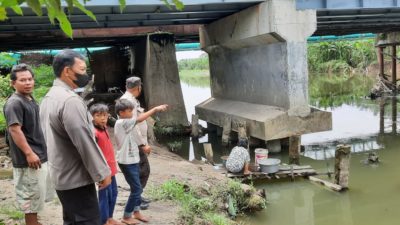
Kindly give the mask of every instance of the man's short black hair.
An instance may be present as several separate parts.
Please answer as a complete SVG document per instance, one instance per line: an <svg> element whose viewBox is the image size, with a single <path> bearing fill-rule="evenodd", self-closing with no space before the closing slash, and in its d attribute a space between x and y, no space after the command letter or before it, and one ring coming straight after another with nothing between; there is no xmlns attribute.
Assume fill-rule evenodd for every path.
<svg viewBox="0 0 400 225"><path fill-rule="evenodd" d="M134 108L134 104L128 100L126 99L118 99L116 102L115 107L115 111L117 115L120 115L120 112L129 109L133 110Z"/></svg>
<svg viewBox="0 0 400 225"><path fill-rule="evenodd" d="M62 72L63 71L65 67L71 67L73 66L75 62L75 58L82 59L80 60L85 60L84 56L77 52L73 50L69 49L65 49L60 52L54 57L53 64L53 70L55 74L56 77L60 77Z"/></svg>
<svg viewBox="0 0 400 225"><path fill-rule="evenodd" d="M102 103L95 103L97 104L93 104L90 108L89 110L92 116L93 115L96 113L107 113L109 112L109 108L106 104Z"/></svg>
<svg viewBox="0 0 400 225"><path fill-rule="evenodd" d="M15 75L19 72L28 71L32 74L32 77L34 77L34 74L31 68L31 67L24 63L19 64L15 65L14 65L11 70L10 78L12 81L16 81L17 79L17 75Z"/></svg>

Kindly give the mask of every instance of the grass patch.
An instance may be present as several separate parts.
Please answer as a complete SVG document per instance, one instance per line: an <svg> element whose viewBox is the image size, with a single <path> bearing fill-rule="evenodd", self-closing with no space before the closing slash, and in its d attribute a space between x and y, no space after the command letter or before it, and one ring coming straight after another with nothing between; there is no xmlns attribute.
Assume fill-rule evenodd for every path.
<svg viewBox="0 0 400 225"><path fill-rule="evenodd" d="M240 182L232 180L230 180L224 185L220 185L213 187L208 191L203 190L197 192L191 187L183 183L176 180L170 180L158 187L151 187L148 192L152 199L159 200L171 200L175 202L180 206L180 210L178 213L180 222L183 224L209 224L226 225L235 224L234 221L230 220L226 212L225 205L230 197L231 201L231 205L232 209L228 210L235 210L235 214L242 214L248 210L250 201L248 196L242 188ZM264 205L265 208L266 201Z"/></svg>
<svg viewBox="0 0 400 225"><path fill-rule="evenodd" d="M172 141L174 142L170 142L166 143L167 147L171 150L170 151L174 152L178 152L182 147L182 144L184 144L180 141Z"/></svg>
<svg viewBox="0 0 400 225"><path fill-rule="evenodd" d="M19 220L24 219L24 213L20 211L15 208L11 207L1 207L0 210L0 214L2 214L6 216L7 218L15 220Z"/></svg>
<svg viewBox="0 0 400 225"><path fill-rule="evenodd" d="M154 125L154 132L156 136L181 136L189 134L190 132L189 128L182 125L169 126L165 126L157 125L157 122L155 127Z"/></svg>

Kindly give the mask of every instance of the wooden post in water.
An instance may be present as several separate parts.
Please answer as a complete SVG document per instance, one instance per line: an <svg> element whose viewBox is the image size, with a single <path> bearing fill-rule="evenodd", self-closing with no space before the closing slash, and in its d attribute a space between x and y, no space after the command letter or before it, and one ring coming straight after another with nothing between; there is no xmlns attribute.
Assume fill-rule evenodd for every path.
<svg viewBox="0 0 400 225"><path fill-rule="evenodd" d="M194 114L192 114L192 118L191 131L191 136L194 138L198 138L199 134L198 126L198 122L199 116Z"/></svg>
<svg viewBox="0 0 400 225"><path fill-rule="evenodd" d="M392 133L395 134L397 133L397 99L396 97L392 97Z"/></svg>
<svg viewBox="0 0 400 225"><path fill-rule="evenodd" d="M335 156L335 183L341 186L346 189L348 188L349 174L350 161L351 151L351 147L347 145L338 145L336 149Z"/></svg>
<svg viewBox="0 0 400 225"><path fill-rule="evenodd" d="M213 157L213 151L211 143L204 143L203 145L205 154L207 161L213 165L214 164Z"/></svg>
<svg viewBox="0 0 400 225"><path fill-rule="evenodd" d="M384 54L383 56L384 47L379 47L379 55L378 60L380 69L380 73L379 75L383 77L384 73Z"/></svg>
<svg viewBox="0 0 400 225"><path fill-rule="evenodd" d="M230 140L229 139L231 131L231 118L229 117L225 117L223 127L222 140L222 144L223 146L227 146L228 145Z"/></svg>
<svg viewBox="0 0 400 225"><path fill-rule="evenodd" d="M379 112L380 120L380 125L379 123L380 130L380 134L384 134L384 122L385 106L385 100L384 98L380 98L379 100L380 114Z"/></svg>
<svg viewBox="0 0 400 225"><path fill-rule="evenodd" d="M300 154L301 140L301 136L291 136L293 137L289 137L289 164L295 164L300 165L300 160L299 162Z"/></svg>
<svg viewBox="0 0 400 225"><path fill-rule="evenodd" d="M392 45L392 83L394 86L394 93L398 92L397 91L397 60L396 45Z"/></svg>

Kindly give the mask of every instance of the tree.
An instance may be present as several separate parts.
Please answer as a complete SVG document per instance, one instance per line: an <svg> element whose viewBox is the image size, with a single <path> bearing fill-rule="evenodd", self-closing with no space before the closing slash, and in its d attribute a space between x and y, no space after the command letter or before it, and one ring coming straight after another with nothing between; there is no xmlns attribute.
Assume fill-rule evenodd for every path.
<svg viewBox="0 0 400 225"><path fill-rule="evenodd" d="M62 0L0 0L0 21L6 20L8 18L6 9L9 8L13 10L17 14L23 16L23 12L21 8L21 4L25 4L33 10L33 12L39 16L43 16L43 9L46 9L49 20L52 24L58 23L58 24L62 30L68 37L72 38L72 27L67 15L64 10L62 4ZM83 4L81 0L63 0L66 4L68 10L68 14L71 14L75 8L77 8L88 16L96 22L96 16L89 10L85 8L85 4L87 0L83 0ZM172 9L171 4L174 4L177 10L182 10L184 6L180 0L159 0ZM119 0L120 8L121 14L126 6L126 0Z"/></svg>

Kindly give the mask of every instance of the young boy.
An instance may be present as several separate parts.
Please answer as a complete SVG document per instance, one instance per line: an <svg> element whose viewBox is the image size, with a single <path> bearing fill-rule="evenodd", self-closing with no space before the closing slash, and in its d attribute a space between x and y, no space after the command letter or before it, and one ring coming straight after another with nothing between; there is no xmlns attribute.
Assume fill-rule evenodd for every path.
<svg viewBox="0 0 400 225"><path fill-rule="evenodd" d="M101 219L102 224L109 225L120 225L122 224L113 219L113 213L115 206L118 192L116 180L115 176L117 172L116 162L115 157L114 149L107 130L106 126L108 119L108 106L104 104L98 103L90 106L90 112L93 117L93 124L95 128L95 135L96 141L102 152L111 170L111 184L105 188L98 191L99 204Z"/></svg>
<svg viewBox="0 0 400 225"><path fill-rule="evenodd" d="M117 149L117 158L118 164L126 180L130 187L131 191L130 195L126 204L123 217L122 222L128 224L138 224L139 220L143 222L148 222L148 219L140 213L141 198L142 188L140 180L139 158L139 150L133 134L135 125L145 120L150 116L157 112L161 112L166 110L168 106L166 105L162 105L155 107L148 111L141 114L137 118L133 117L133 113L134 107L133 103L125 99L121 99L116 101L115 110L119 117L115 124L114 130L116 139Z"/></svg>

